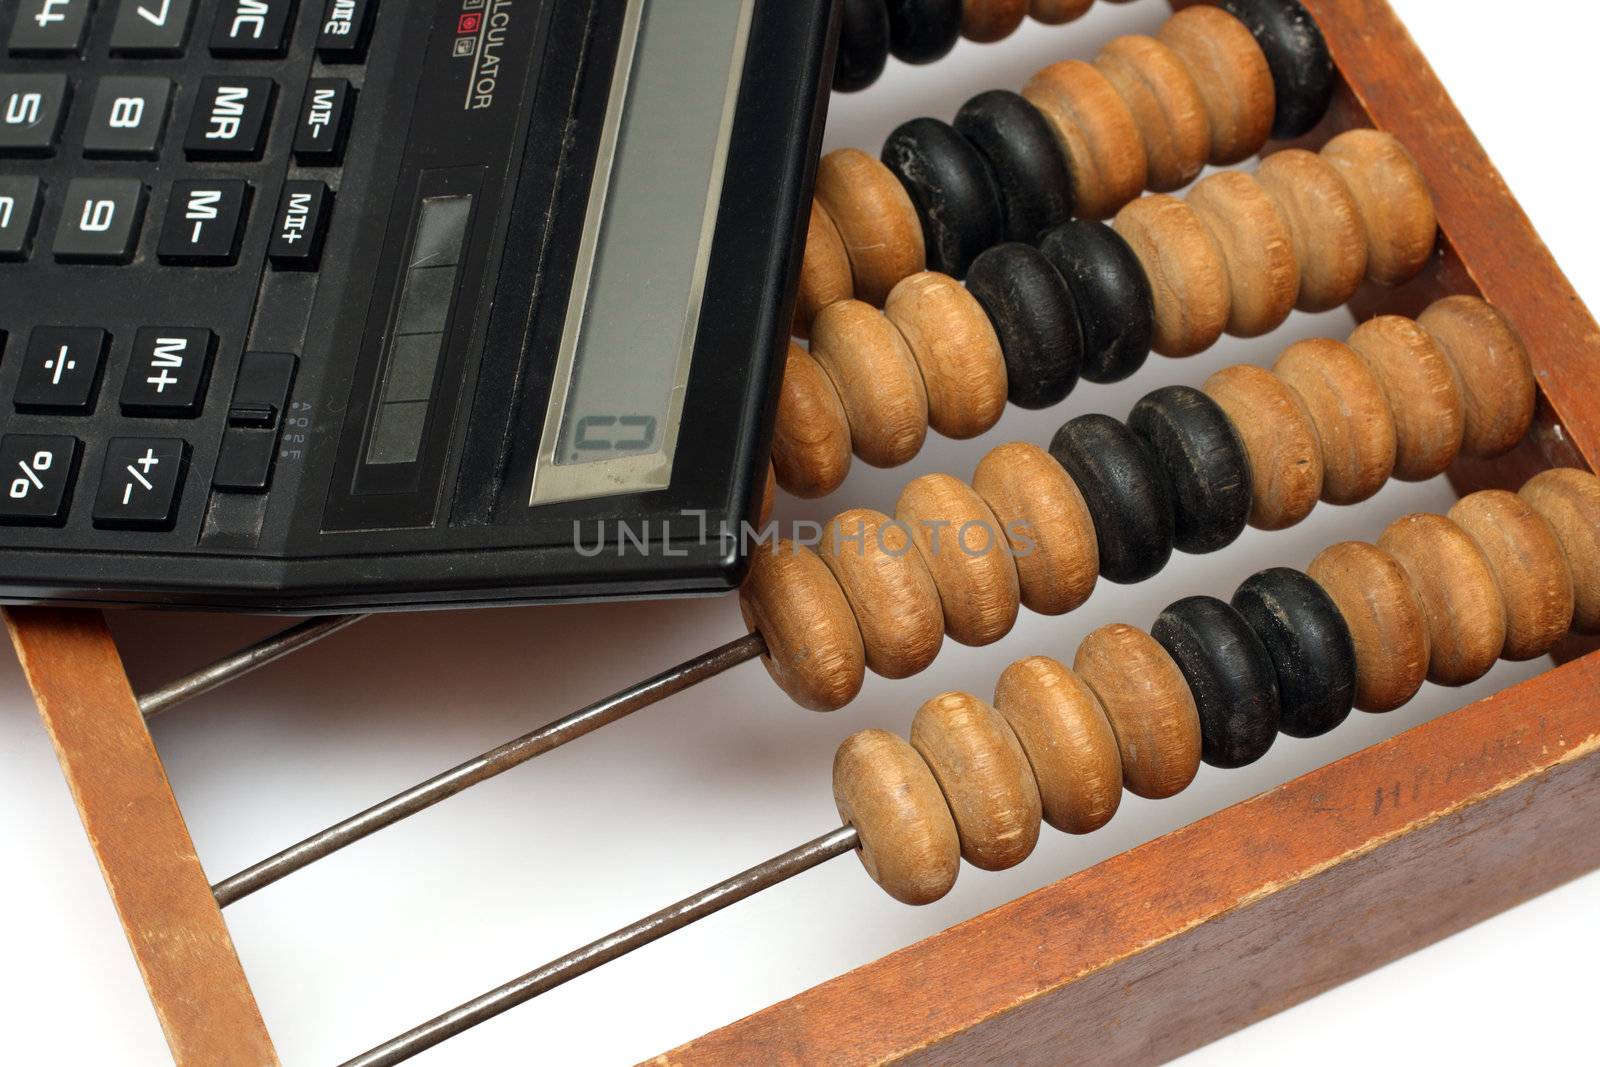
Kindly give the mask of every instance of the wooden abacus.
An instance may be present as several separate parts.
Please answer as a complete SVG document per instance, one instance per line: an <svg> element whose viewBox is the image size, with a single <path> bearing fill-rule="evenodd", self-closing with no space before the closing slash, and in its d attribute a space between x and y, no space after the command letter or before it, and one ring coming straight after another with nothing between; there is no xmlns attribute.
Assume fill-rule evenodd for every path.
<svg viewBox="0 0 1600 1067"><path fill-rule="evenodd" d="M1357 293L1362 325L1347 347L1320 341L1287 353L1272 373L1237 367L1217 374L1201 393L1157 391L1128 420L1071 420L1050 451L1012 444L986 457L970 487L938 475L912 482L896 515L1003 521L1008 507L1059 533L1007 571L1002 547L937 563L919 547L898 570L801 552L759 555L743 600L757 632L465 764L214 887L207 886L141 719L352 620L318 620L138 701L96 615L31 608L8 612L15 639L179 1062L272 1063L273 1052L217 909L314 858L725 667L761 654L797 700L827 707L848 701L866 665L894 677L936 653L943 632L978 643L1009 627L1019 604L1062 611L1111 559L1130 581L1164 561L1183 529L1201 546L1249 518L1261 527L1296 522L1319 498L1361 500L1389 471L1415 478L1448 467L1457 486L1523 488L1466 498L1450 516L1402 519L1374 545L1330 548L1303 576L1258 575L1227 606L1174 604L1150 637L1125 626L1099 630L1080 648L1075 668L1032 658L1007 669L992 706L949 693L919 711L910 746L873 733L847 740L834 771L845 826L482 997L353 1063L390 1063L632 947L833 856L857 849L886 888L905 899L930 899L953 878L958 854L981 866L1005 867L1026 856L1041 818L1079 833L1109 819L1114 776L1148 796L1177 791L1204 753L1234 763L1261 745L1269 687L1300 730L1336 726L1339 685L1302 685L1308 649L1360 706L1393 706L1414 692L1422 671L1457 684L1501 655L1541 655L1567 626L1600 627L1600 487L1580 470L1525 476L1546 467L1591 468L1600 452L1600 335L1382 0L1308 0L1342 78L1332 114L1307 140L1321 146L1343 129L1377 126L1405 145L1436 199L1443 249L1408 286ZM1285 1004L1241 994L1267 977L1300 998L1600 863L1593 834L1600 766L1600 661L1567 642L1560 668L1120 857L666 1055L664 1063L1002 1057L1017 1062L1172 1055ZM1175 443L1232 436L1231 444L1189 471L1193 491L1224 490L1218 470L1248 471L1248 489L1177 498L1170 531L1128 502L1184 472ZM1362 947L1330 961L1302 948L1356 910L1369 917ZM1153 1041L1141 1022L1178 989L1201 1006ZM1234 726L1212 720L1224 674L1261 713ZM1397 903L1369 885L1372 871L1413 878L1420 891ZM1364 801L1402 779L1413 787L1405 803L1371 810ZM1298 902L1336 885L1341 903L1310 916ZM1062 736L1077 742L1063 763L1037 754ZM897 617L878 610L891 590L917 611ZM1154 743L1132 757L1121 740L1146 727ZM1207 862L1248 841L1252 864ZM1488 823L1511 828L1491 845L1472 831ZM1222 655L1247 655L1246 666L1215 670ZM1185 871L1182 894L1165 889L1169 871ZM804 594L819 606L804 619L792 599ZM1257 953L1242 932L1276 942Z"/></svg>

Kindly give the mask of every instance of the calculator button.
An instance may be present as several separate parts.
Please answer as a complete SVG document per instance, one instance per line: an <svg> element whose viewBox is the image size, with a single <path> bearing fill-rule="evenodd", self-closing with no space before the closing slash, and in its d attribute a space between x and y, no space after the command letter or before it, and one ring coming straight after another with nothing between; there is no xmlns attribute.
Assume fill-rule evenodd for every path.
<svg viewBox="0 0 1600 1067"><path fill-rule="evenodd" d="M137 179L73 179L68 185L55 240L54 253L57 260L114 263L126 262L132 257L140 230L145 199L144 185Z"/></svg>
<svg viewBox="0 0 1600 1067"><path fill-rule="evenodd" d="M228 57L281 56L285 50L296 4L293 0L223 0L219 8L211 39L211 50L215 55Z"/></svg>
<svg viewBox="0 0 1600 1067"><path fill-rule="evenodd" d="M363 57L370 34L372 18L377 6L375 0L325 0L322 19L316 46L319 53L325 61L335 62L342 61L357 62Z"/></svg>
<svg viewBox="0 0 1600 1067"><path fill-rule="evenodd" d="M319 180L294 180L286 182L274 220L268 252L272 263L279 268L313 269L318 265L333 198L326 184Z"/></svg>
<svg viewBox="0 0 1600 1067"><path fill-rule="evenodd" d="M84 154L99 156L152 156L156 154L167 116L173 86L169 79L148 77L106 77L99 82L84 139Z"/></svg>
<svg viewBox="0 0 1600 1067"><path fill-rule="evenodd" d="M32 332L25 352L14 399L18 410L85 414L93 407L107 343L107 331L95 328L37 327Z"/></svg>
<svg viewBox="0 0 1600 1067"><path fill-rule="evenodd" d="M0 260L26 259L37 221L41 199L41 182L33 177L0 175Z"/></svg>
<svg viewBox="0 0 1600 1067"><path fill-rule="evenodd" d="M80 51L92 0L22 0L12 25L8 44L12 53L70 53Z"/></svg>
<svg viewBox="0 0 1600 1067"><path fill-rule="evenodd" d="M0 154L44 154L54 149L65 113L69 89L67 76L57 74L20 74L0 73Z"/></svg>
<svg viewBox="0 0 1600 1067"><path fill-rule="evenodd" d="M338 78L312 79L307 86L293 142L293 151L300 164L338 164L342 159L355 101L354 93L349 82Z"/></svg>
<svg viewBox="0 0 1600 1067"><path fill-rule="evenodd" d="M66 518L79 450L79 442L71 436L5 435L0 441L0 486L5 490L0 496L0 524L61 525Z"/></svg>
<svg viewBox="0 0 1600 1067"><path fill-rule="evenodd" d="M121 0L112 30L110 46L113 53L133 55L174 55L182 52L189 28L194 0Z"/></svg>
<svg viewBox="0 0 1600 1067"><path fill-rule="evenodd" d="M276 86L270 78L250 77L231 78L207 77L202 80L184 142L185 152L190 159L259 159L264 148Z"/></svg>
<svg viewBox="0 0 1600 1067"><path fill-rule="evenodd" d="M205 265L230 265L237 261L238 251L247 216L250 188L243 180L225 179L216 181L181 181L173 183L158 249L158 258L167 263Z"/></svg>
<svg viewBox="0 0 1600 1067"><path fill-rule="evenodd" d="M109 443L92 515L95 526L117 528L172 529L185 470L187 447L183 440L166 438L113 438Z"/></svg>
<svg viewBox="0 0 1600 1067"><path fill-rule="evenodd" d="M137 331L120 400L122 410L125 415L178 418L194 417L200 413L216 340L211 331L201 328L168 329L145 327Z"/></svg>
<svg viewBox="0 0 1600 1067"><path fill-rule="evenodd" d="M278 447L279 434L296 367L296 357L286 353L247 352L242 359L213 482L215 488L237 491L264 491L268 486Z"/></svg>

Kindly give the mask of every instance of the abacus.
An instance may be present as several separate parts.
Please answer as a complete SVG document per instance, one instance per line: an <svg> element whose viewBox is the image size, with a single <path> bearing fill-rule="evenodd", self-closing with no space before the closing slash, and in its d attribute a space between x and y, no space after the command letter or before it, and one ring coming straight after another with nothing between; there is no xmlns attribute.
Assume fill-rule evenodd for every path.
<svg viewBox="0 0 1600 1067"><path fill-rule="evenodd" d="M1150 336L1176 354L1227 328L1264 333L1317 276L1365 321L1347 341L1301 342L1267 370L1228 367L1199 390L1155 390L1123 422L1092 415L1068 420L1049 447L1008 444L985 455L969 483L938 474L912 480L890 516L860 508L839 514L817 553L781 542L758 554L740 599L751 633L446 772L212 887L199 868L142 720L355 621L316 619L142 698L133 697L103 623L92 615L31 608L8 612L13 633L179 1062L271 1063L274 1056L218 909L367 834L729 667L759 656L797 704L830 709L849 703L866 671L904 678L928 665L944 638L986 644L1009 629L1021 605L1046 614L1072 610L1099 577L1131 583L1155 573L1173 552L1221 547L1249 522L1268 530L1296 523L1317 503L1364 500L1390 475L1421 479L1446 470L1465 495L1448 516L1407 516L1371 544L1332 545L1302 571L1264 570L1225 600L1194 596L1174 603L1147 632L1116 623L1093 632L1068 665L1035 655L1005 669L990 701L950 692L924 702L904 740L877 730L851 735L833 765L842 826L441 1016L351 1062L391 1063L751 893L853 850L890 895L917 904L947 892L963 860L993 870L1023 861L1045 822L1088 833L1112 817L1122 788L1153 798L1181 791L1202 762L1235 767L1258 757L1279 731L1302 737L1337 727L1353 706L1376 711L1405 702L1425 678L1462 685L1496 660L1556 653L1563 665L1519 686L1122 856L666 1055L666 1063L732 1062L802 1050L806 1059L863 1062L912 1057L1050 1060L1151 1052L1147 1034L1114 1021L1153 1007L1205 969L1207 1004L1246 1003L1163 1036L1159 1053L1178 1052L1272 1009L1237 994L1268 975L1307 994L1447 932L1466 912L1481 915L1598 864L1592 825L1600 732L1595 658L1566 632L1600 629L1600 483L1587 473L1600 449L1591 385L1600 366L1596 329L1382 0L1307 0L1340 76L1331 112L1305 140L1328 155L1275 152L1259 189L1284 198L1330 166L1342 176L1346 232L1360 219L1362 268L1308 254L1251 320L1214 219L1241 219L1255 190L1229 178L1181 201L1142 199L1128 227L1092 230L1124 293L1188 230L1188 265L1213 252L1209 285L1149 282ZM1421 880L1404 928L1331 965L1294 957L1330 918L1308 917L1297 903L1337 885L1352 908L1383 910L1362 879L1378 870ZM1038 539L1028 554L990 535L980 552L936 553L928 520L995 533L1021 521ZM791 351L789 378L834 388L853 449L878 412L853 420L829 361ZM1011 356L1032 338L977 297L1011 384L1040 381ZM889 332L860 310L855 330L904 341L936 407L914 320L888 311ZM1431 197L1381 226L1372 217L1395 204L1375 174L1419 175ZM1201 862L1249 840L1268 843L1246 870ZM919 279L916 295L958 303L956 288L912 270L882 291ZM1489 819L1513 830L1492 847L1457 831ZM960 436L972 391L952 388L948 425ZM1361 805L1403 779L1413 789L1407 805ZM1278 220L1291 229L1326 224L1277 200ZM1031 257L1005 244L995 289ZM1060 237L1039 253L1064 284ZM820 469L802 443L789 452L800 472ZM1253 952L1241 933L1278 939L1272 953ZM1513 885L1484 888L1512 867L1527 868ZM1161 979L1109 998L1135 974ZM1190 880L1182 893L1163 891L1177 870Z"/></svg>

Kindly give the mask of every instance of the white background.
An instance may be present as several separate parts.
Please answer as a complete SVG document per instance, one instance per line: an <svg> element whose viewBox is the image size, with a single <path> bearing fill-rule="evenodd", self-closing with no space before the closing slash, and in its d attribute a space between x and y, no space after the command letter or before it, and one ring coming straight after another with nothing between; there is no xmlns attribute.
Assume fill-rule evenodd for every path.
<svg viewBox="0 0 1600 1067"><path fill-rule="evenodd" d="M1370 537L1404 512L1448 507L1447 485L1392 486L1358 509L1319 508L1307 523L1283 534L1254 533L1215 557L1180 558L1156 581L1132 588L1102 586L1088 605L1063 620L1029 616L994 649L949 645L929 673L897 684L873 678L853 707L828 717L794 709L754 664L461 797L229 909L229 923L285 1063L333 1063L617 926L836 825L828 781L831 751L848 732L871 724L904 731L918 702L947 687L988 694L1004 663L1037 652L1069 659L1081 635L1110 620L1147 625L1166 602L1194 592L1228 595L1241 578L1267 564L1305 565L1320 548L1343 537ZM669 604L565 607L373 620L157 723L154 732L206 867L216 879L383 796L609 690L742 632L735 603L730 599ZM1391 716L1355 715L1343 729L1314 743L1283 738L1260 764L1234 773L1206 768L1184 797L1159 804L1128 798L1111 827L1086 839L1046 831L1033 858L1003 875L966 868L950 898L920 911L890 902L848 856L513 1012L418 1059L425 1064L634 1062L1117 852L1542 669L1503 664L1465 693L1432 688ZM1592 1057L1593 961L1600 953L1600 876L1591 876L1193 1055L1196 1063L1335 1063ZM10 656L0 669L0 981L0 1061L21 1064L162 1064L166 1050L50 749ZM1589 187L1600 166L1594 138L1594 45L1600 21L1587 4L1395 0L1400 12L1582 295L1600 307L1600 262ZM1020 85L1030 71L1062 57L1087 57L1118 31L1153 32L1168 10L1154 0L1139 0L1055 29L1033 25L996 47L962 46L935 68L892 67L876 89L834 102L828 144L875 148L893 125L918 113L947 117L974 91ZM900 484L937 468L968 476L983 449L1012 438L1044 442L1062 418L1097 409L1121 417L1143 391L1172 382L1195 384L1231 361L1269 362L1290 339L1349 332L1347 315L1298 317L1270 339L1227 343L1190 361L1153 360L1131 383L1083 387L1054 412L1011 411L980 443L931 440L914 465L887 473L860 468L829 502L780 505L780 516L820 518L849 503L889 509ZM124 614L113 621L138 686L146 688L271 628L260 620Z"/></svg>

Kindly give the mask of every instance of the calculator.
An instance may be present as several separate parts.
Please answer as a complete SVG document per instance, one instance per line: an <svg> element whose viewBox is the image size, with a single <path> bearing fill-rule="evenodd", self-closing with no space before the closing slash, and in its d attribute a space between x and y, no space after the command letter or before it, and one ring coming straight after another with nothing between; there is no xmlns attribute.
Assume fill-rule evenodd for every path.
<svg viewBox="0 0 1600 1067"><path fill-rule="evenodd" d="M830 0L0 0L0 599L312 612L724 591L737 583L749 549L737 528L758 510L832 57Z"/></svg>

